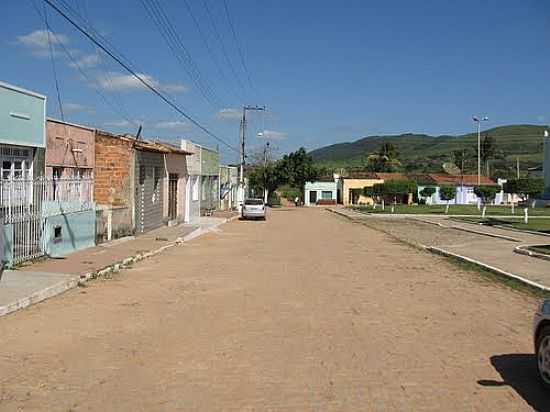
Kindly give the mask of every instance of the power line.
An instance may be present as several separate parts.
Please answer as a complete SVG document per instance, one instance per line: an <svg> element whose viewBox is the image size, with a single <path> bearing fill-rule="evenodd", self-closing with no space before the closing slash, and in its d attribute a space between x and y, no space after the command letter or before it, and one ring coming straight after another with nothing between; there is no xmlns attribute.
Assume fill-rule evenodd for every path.
<svg viewBox="0 0 550 412"><path fill-rule="evenodd" d="M234 84L229 81L221 67L208 41L207 37L202 30L198 20L193 11L190 5L188 0L183 0L188 12L191 17L210 58L217 70L221 80L223 84L231 85L232 93L240 100L242 104L244 101L243 97L235 87Z"/></svg>
<svg viewBox="0 0 550 412"><path fill-rule="evenodd" d="M158 90L145 79L133 70L131 67L116 56L105 46L100 42L91 34L77 23L61 10L50 0L42 0L45 2L57 12L75 28L113 59L119 64L142 84L151 91L172 108L197 127L208 135L226 146L232 150L238 152L238 150L212 132L179 107L171 100Z"/></svg>
<svg viewBox="0 0 550 412"><path fill-rule="evenodd" d="M238 84L241 89L245 90L244 86L241 81L229 57L222 38L219 32L213 16L208 5L207 0L202 0L202 2L206 11L214 33L217 39L220 44L222 52L229 67Z"/></svg>
<svg viewBox="0 0 550 412"><path fill-rule="evenodd" d="M247 77L248 83L251 89L256 92L257 96L259 94L257 90L254 86L251 79L250 71L249 71L245 61L243 51L239 42L229 10L227 0L223 0L225 12L232 34L234 41L235 41L240 58L241 63Z"/></svg>
<svg viewBox="0 0 550 412"><path fill-rule="evenodd" d="M48 45L53 74L55 85L57 97L58 106L61 118L64 122L64 113L63 109L61 96L58 79L56 67L53 47L50 36L51 31L50 27L48 23L47 14L47 10L44 4L44 21L46 29Z"/></svg>
<svg viewBox="0 0 550 412"><path fill-rule="evenodd" d="M153 0L140 0L146 11L157 27L161 35L176 59L188 74L205 100L215 108L220 105L217 101L217 96L211 87L203 81L200 70L188 50L183 43L178 33L174 28L170 20L164 11L160 2Z"/></svg>
<svg viewBox="0 0 550 412"><path fill-rule="evenodd" d="M93 86L93 90L100 96L105 103L109 106L120 116L125 120L137 127L140 126L135 121L131 120L129 116L122 108L122 104L120 101L118 106L114 103L109 100L98 88L94 86L94 83L90 77L86 73L81 66L77 60L72 54L65 46L56 36L55 32L51 31L51 34L55 41L60 47L61 49L69 59L82 76L87 80L89 84ZM32 5L34 6L35 10L42 20L44 18L41 13L38 7L34 2L34 0L32 0Z"/></svg>

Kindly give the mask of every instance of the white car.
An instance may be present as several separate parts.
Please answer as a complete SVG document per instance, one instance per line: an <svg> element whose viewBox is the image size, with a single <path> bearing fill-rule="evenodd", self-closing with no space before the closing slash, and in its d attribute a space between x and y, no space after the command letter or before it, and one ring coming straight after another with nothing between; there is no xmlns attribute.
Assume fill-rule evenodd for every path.
<svg viewBox="0 0 550 412"><path fill-rule="evenodd" d="M539 307L534 318L534 337L535 351L537 359L538 372L543 384L546 388L550 389L550 299L546 299Z"/></svg>
<svg viewBox="0 0 550 412"><path fill-rule="evenodd" d="M265 220L266 214L265 205L263 199L253 198L245 200L242 209L242 218L244 219L255 218L259 218Z"/></svg>

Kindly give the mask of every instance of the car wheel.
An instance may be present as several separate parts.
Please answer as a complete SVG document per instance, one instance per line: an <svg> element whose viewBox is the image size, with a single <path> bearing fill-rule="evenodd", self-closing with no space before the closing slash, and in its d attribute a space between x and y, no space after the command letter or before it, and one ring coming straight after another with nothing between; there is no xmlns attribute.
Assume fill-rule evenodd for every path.
<svg viewBox="0 0 550 412"><path fill-rule="evenodd" d="M540 332L537 341L537 354L536 352L537 360L537 365L540 377L544 386L548 389L550 389L550 326L544 326Z"/></svg>

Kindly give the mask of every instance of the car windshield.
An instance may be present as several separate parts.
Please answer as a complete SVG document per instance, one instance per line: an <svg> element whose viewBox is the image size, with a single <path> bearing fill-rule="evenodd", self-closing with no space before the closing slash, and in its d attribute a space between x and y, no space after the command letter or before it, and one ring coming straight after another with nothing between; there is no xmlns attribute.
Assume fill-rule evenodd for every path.
<svg viewBox="0 0 550 412"><path fill-rule="evenodd" d="M249 199L245 200L245 205L263 205L263 200L261 199Z"/></svg>

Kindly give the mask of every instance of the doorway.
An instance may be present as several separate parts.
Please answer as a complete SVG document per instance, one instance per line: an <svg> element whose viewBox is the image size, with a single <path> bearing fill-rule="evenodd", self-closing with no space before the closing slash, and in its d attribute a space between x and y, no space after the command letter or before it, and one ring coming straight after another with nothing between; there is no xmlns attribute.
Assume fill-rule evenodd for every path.
<svg viewBox="0 0 550 412"><path fill-rule="evenodd" d="M317 202L317 191L310 191L309 194L309 201L310 205L315 205Z"/></svg>
<svg viewBox="0 0 550 412"><path fill-rule="evenodd" d="M169 183L168 187L169 191L168 196L168 214L169 220L177 220L177 202L178 182L179 178L178 174L170 173L169 176Z"/></svg>

